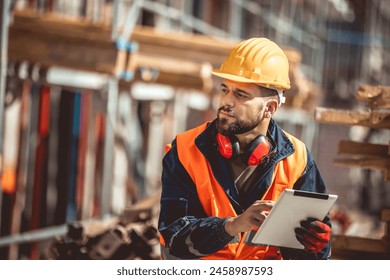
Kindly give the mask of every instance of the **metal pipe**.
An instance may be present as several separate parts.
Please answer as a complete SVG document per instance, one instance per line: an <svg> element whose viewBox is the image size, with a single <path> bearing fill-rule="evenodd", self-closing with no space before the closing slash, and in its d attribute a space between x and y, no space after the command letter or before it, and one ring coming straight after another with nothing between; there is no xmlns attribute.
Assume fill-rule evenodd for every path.
<svg viewBox="0 0 390 280"><path fill-rule="evenodd" d="M259 16L265 20L268 24L277 30L281 33L290 37L292 36L306 45L313 48L317 47L317 44L313 45L313 42L318 42L317 36L313 34L306 31L297 25L291 19L281 18L277 16L272 12L267 12L260 7L262 6L254 1L248 1L241 7L253 14ZM235 3L238 5L241 5L240 1ZM271 1L271 5L275 2Z"/></svg>
<svg viewBox="0 0 390 280"><path fill-rule="evenodd" d="M119 37L124 40L129 40L137 21L138 20L140 11L143 4L143 0L135 0L130 10L127 14L124 31L123 32Z"/></svg>
<svg viewBox="0 0 390 280"><path fill-rule="evenodd" d="M122 0L114 0L113 4L112 13L111 32L111 39L114 40L117 38L117 31L119 20L119 12L122 5Z"/></svg>
<svg viewBox="0 0 390 280"><path fill-rule="evenodd" d="M144 0L142 6L146 10L148 10L164 17L167 17L174 20L180 21L187 26L208 35L220 38L230 38L230 34L222 30L211 25L206 22L195 17L187 13L183 18L183 12L179 10L172 7L166 7L166 5L148 0ZM128 1L130 0L123 0Z"/></svg>
<svg viewBox="0 0 390 280"><path fill-rule="evenodd" d="M6 83L7 68L8 48L8 29L10 17L10 0L3 0L0 9L0 30L1 34L0 41L0 51L1 55L0 62L0 175L3 170L3 148L4 140L4 111ZM0 226L1 222L2 196L2 186L0 182Z"/></svg>
<svg viewBox="0 0 390 280"><path fill-rule="evenodd" d="M108 82L107 106L105 130L104 147L104 157L102 181L101 202L101 216L103 219L110 215L111 207L111 197L112 193L111 191L113 158L114 146L114 136L116 125L116 113L118 101L118 80L114 78L110 78Z"/></svg>
<svg viewBox="0 0 390 280"><path fill-rule="evenodd" d="M186 19L187 16L192 12L193 6L194 5L193 0L182 0L182 7L181 12L182 10L181 17L181 22L180 27L182 32L191 32L191 28L190 28L185 24L184 23Z"/></svg>
<svg viewBox="0 0 390 280"><path fill-rule="evenodd" d="M240 39L242 38L242 34L243 12L244 1L242 0L231 0L230 3L230 13L229 30L234 39Z"/></svg>
<svg viewBox="0 0 390 280"><path fill-rule="evenodd" d="M56 236L64 236L67 232L67 224L62 224L64 225L49 227L42 229L32 231L20 234L17 234L9 236L4 237L0 239L0 247L5 246L16 243L25 243L37 241L46 240Z"/></svg>
<svg viewBox="0 0 390 280"><path fill-rule="evenodd" d="M53 226L34 230L18 234L6 236L0 238L0 247L7 246L11 244L16 244L32 242L47 240L54 237L59 236L65 236L68 231L68 224L60 224L62 225ZM89 219L77 221L74 222L80 223L84 228L87 235L98 225L100 229L105 229L109 228L113 225L118 223L119 218L111 215L106 217L105 223L98 219Z"/></svg>

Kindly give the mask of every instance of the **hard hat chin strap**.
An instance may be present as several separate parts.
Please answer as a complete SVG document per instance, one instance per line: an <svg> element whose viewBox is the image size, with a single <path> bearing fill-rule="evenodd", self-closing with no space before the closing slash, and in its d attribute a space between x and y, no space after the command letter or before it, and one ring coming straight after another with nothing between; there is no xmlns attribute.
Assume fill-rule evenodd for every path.
<svg viewBox="0 0 390 280"><path fill-rule="evenodd" d="M284 95L284 91L280 89L276 89L277 93L278 91L279 101L279 108L284 102L285 104L286 98Z"/></svg>

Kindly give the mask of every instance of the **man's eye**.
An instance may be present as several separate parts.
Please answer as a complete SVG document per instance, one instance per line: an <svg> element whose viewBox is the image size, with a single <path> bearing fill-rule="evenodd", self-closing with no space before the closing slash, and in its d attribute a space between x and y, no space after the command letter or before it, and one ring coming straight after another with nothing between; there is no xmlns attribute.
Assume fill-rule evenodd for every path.
<svg viewBox="0 0 390 280"><path fill-rule="evenodd" d="M239 92L236 92L236 96L239 98L244 98L247 97L243 94Z"/></svg>
<svg viewBox="0 0 390 280"><path fill-rule="evenodd" d="M224 93L225 94L229 92L230 91L226 88L221 88L221 93Z"/></svg>

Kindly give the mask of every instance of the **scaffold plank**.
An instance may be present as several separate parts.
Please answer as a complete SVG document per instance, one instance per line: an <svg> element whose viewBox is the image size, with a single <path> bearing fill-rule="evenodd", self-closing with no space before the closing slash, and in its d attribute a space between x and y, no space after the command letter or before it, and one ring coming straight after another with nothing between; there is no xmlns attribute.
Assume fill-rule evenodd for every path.
<svg viewBox="0 0 390 280"><path fill-rule="evenodd" d="M334 124L345 125L356 125L374 128L385 128L390 129L390 110L347 110L328 108L321 107L317 107L315 111L315 120L320 123Z"/></svg>
<svg viewBox="0 0 390 280"><path fill-rule="evenodd" d="M355 96L357 100L365 102L369 108L383 108L390 109L390 86L375 85L364 85L360 86Z"/></svg>

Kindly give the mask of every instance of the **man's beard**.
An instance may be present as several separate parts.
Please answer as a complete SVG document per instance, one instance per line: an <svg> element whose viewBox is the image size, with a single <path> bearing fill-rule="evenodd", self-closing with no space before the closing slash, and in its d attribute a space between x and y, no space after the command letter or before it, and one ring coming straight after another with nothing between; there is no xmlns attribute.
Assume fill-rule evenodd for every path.
<svg viewBox="0 0 390 280"><path fill-rule="evenodd" d="M218 109L218 112L223 111L224 111L230 114L233 114L236 119L235 121L229 124L227 119L223 119L219 117L219 114L217 114L216 127L219 133L226 136L229 135L233 135L242 134L250 131L257 127L261 120L260 114L256 115L259 116L254 120L249 120L247 121L240 119L240 117L235 114L230 109L226 109L222 107Z"/></svg>

